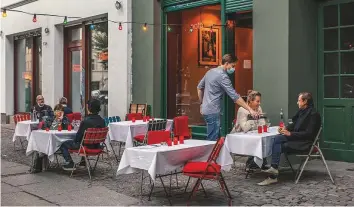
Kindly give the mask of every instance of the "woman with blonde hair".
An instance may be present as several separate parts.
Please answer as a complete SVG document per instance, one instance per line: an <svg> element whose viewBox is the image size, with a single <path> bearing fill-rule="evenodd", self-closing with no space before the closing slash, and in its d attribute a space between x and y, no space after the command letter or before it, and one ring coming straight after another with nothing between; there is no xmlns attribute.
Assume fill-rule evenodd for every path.
<svg viewBox="0 0 354 207"><path fill-rule="evenodd" d="M257 130L258 125L262 125L262 127L265 123L265 121L263 118L255 120L252 117L248 111L242 107L240 107L237 113L237 117L235 125L231 133L240 132L247 132L251 130ZM247 103L251 109L252 109L258 113L259 114L263 114L262 109L260 105L261 101L261 93L257 91L249 90L248 93L247 99Z"/></svg>
<svg viewBox="0 0 354 207"><path fill-rule="evenodd" d="M264 118L256 119L253 118L248 111L241 107L238 110L236 123L231 133L240 132L247 132L251 130L257 130L259 124L262 126L266 124ZM247 103L251 109L255 111L262 116L263 113L260 105L261 103L261 93L257 91L249 90L248 93L247 99ZM254 157L249 157L246 163L246 168L251 169L255 169L259 168L257 164L254 161ZM267 163L266 159L263 159L262 169L265 169L265 166Z"/></svg>

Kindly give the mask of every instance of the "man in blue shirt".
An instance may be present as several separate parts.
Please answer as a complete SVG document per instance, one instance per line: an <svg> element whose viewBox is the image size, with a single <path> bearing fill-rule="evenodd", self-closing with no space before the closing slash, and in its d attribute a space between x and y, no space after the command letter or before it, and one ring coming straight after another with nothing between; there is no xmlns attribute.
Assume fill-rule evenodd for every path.
<svg viewBox="0 0 354 207"><path fill-rule="evenodd" d="M200 112L204 117L205 121L207 125L207 139L213 141L217 140L219 136L220 126L221 101L223 96L226 92L231 99L236 103L242 107L249 111L252 116L258 116L258 114L250 108L235 90L230 80L228 75L234 74L235 69L235 65L237 61L237 57L233 56L230 54L225 54L222 59L222 65L216 68L210 69L205 75L198 85L197 88L199 100L201 104Z"/></svg>

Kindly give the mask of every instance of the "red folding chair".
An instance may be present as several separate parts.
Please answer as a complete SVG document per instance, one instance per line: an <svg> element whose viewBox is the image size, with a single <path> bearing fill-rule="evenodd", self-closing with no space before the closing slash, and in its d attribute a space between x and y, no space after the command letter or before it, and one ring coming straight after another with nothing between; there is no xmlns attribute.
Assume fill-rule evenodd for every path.
<svg viewBox="0 0 354 207"><path fill-rule="evenodd" d="M229 200L228 204L231 205L232 198L221 172L221 167L216 161L218 157L222 147L224 143L224 137L220 137L216 143L208 159L206 162L189 162L184 166L183 170L183 174L189 176L189 178L186 186L185 191L186 192L191 177L198 178L189 197L189 202L198 190L200 185L201 185L204 192L206 195L206 192L202 184L202 180L217 180L221 190L228 199Z"/></svg>
<svg viewBox="0 0 354 207"><path fill-rule="evenodd" d="M174 137L178 137L182 136L186 139L192 138L191 137L191 135L190 130L188 124L188 116L179 116L174 118L174 125L173 129Z"/></svg>
<svg viewBox="0 0 354 207"><path fill-rule="evenodd" d="M126 116L126 121L131 121L134 117L135 119L136 120L142 120L143 118L143 117L142 113L128 113Z"/></svg>
<svg viewBox="0 0 354 207"><path fill-rule="evenodd" d="M110 160L109 153L103 149L107 149L105 142L105 141L109 128L107 127L103 128L90 128L86 130L79 149L75 150L70 149L69 152L71 153L75 153L79 156L85 158L85 161L89 176L91 182L91 171L93 172L95 169L99 160L100 155L104 153L106 153L108 157L108 160ZM95 157L93 156L97 156L97 158L93 168L92 168L88 159L88 157ZM103 145L103 148L99 148L91 149L85 146L88 145L95 145ZM72 176L74 171L75 171L76 166L81 162L75 164L75 165L70 176ZM111 163L109 161L108 163L113 170Z"/></svg>

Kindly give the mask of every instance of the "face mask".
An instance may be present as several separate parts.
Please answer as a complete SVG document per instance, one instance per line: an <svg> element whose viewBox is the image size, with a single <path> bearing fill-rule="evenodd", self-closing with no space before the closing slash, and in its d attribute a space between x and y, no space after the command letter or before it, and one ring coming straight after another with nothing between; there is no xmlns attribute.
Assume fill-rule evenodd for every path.
<svg viewBox="0 0 354 207"><path fill-rule="evenodd" d="M235 70L235 68L230 68L232 69L227 70L228 75L229 74L233 74Z"/></svg>
<svg viewBox="0 0 354 207"><path fill-rule="evenodd" d="M39 103L39 105L38 103L39 107L43 107L44 105L44 103Z"/></svg>
<svg viewBox="0 0 354 207"><path fill-rule="evenodd" d="M63 108L64 107L68 106L66 104L62 104Z"/></svg>

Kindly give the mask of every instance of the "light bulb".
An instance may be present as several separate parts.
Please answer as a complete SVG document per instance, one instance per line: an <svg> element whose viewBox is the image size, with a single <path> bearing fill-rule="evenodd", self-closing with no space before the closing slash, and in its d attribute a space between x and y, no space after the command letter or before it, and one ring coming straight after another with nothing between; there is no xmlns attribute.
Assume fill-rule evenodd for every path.
<svg viewBox="0 0 354 207"><path fill-rule="evenodd" d="M146 31L147 31L147 23L145 23L143 27L143 30Z"/></svg>
<svg viewBox="0 0 354 207"><path fill-rule="evenodd" d="M122 26L121 22L120 21L118 29L121 30L123 29Z"/></svg>
<svg viewBox="0 0 354 207"><path fill-rule="evenodd" d="M64 19L63 23L66 24L67 24L67 16L65 16Z"/></svg>
<svg viewBox="0 0 354 207"><path fill-rule="evenodd" d="M32 22L33 20L34 24L36 21L37 23L36 14L34 14Z"/></svg>
<svg viewBox="0 0 354 207"><path fill-rule="evenodd" d="M6 9L5 8L2 12L2 17L7 17Z"/></svg>

